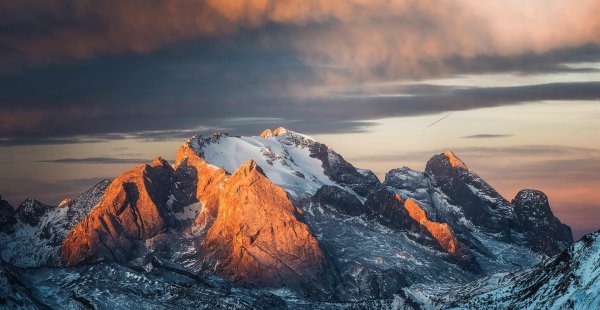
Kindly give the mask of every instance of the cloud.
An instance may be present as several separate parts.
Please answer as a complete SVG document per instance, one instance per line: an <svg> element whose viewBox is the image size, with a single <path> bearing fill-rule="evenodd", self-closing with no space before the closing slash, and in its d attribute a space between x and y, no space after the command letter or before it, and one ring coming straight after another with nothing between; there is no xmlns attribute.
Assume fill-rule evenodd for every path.
<svg viewBox="0 0 600 310"><path fill-rule="evenodd" d="M459 147L451 149L457 156L474 159L478 162L485 162L491 158L495 158L504 159L508 161L515 158L528 159L536 158L549 160L548 158L554 160L538 163L537 166L541 172L548 166L553 165L563 166L571 160L579 160L579 168L584 169L588 168L590 163L595 163L594 167L600 167L600 160L596 163L595 158L600 158L600 149L590 148L574 147L559 145L514 145L516 146L496 147ZM423 151L408 151L400 153L371 155L367 157L354 157L349 160L354 161L362 161L366 160L381 161L393 161L401 163L404 161L414 161L431 158L433 155L443 153L447 149L432 149ZM522 164L524 161L515 161L515 164ZM560 160L568 160L561 164ZM527 162L527 167L531 164Z"/></svg>
<svg viewBox="0 0 600 310"><path fill-rule="evenodd" d="M0 122L17 114L26 123L29 113L40 118L38 122L25 126L0 125L0 145L13 145L34 143L42 138L57 138L46 143L59 143L66 138L66 143L78 138L81 142L132 138L154 140L161 140L187 137L197 133L206 133L216 130L239 132L245 134L281 124L309 133L361 131L370 124L364 121L382 118L420 115L451 111L459 111L550 100L600 100L600 82L569 82L509 87L461 87L426 85L409 85L387 90L385 94L376 96L369 93L354 93L346 91L344 95L333 96L328 98L262 97L249 96L245 99L238 99L237 95L208 90L203 96L197 89L191 88L181 94L183 101L151 102L166 93L181 91L178 84L166 84L158 91L139 85L139 91L143 96L125 104L119 100L103 102L93 106L79 106L75 103L63 108L59 106L46 107L48 98L36 98L20 90L8 90L3 96L18 98L29 97L29 107L1 107ZM195 95L199 98L188 103L186 97ZM99 88L98 93L110 92L110 89ZM132 87L132 92L137 94L136 87ZM96 91L89 94L93 98ZM405 94L400 97L393 94Z"/></svg>
<svg viewBox="0 0 600 310"><path fill-rule="evenodd" d="M509 134L474 134L476 135L471 135L462 137L462 138L469 139L481 139L498 138L502 138L514 136L515 135Z"/></svg>
<svg viewBox="0 0 600 310"><path fill-rule="evenodd" d="M126 163L141 164L152 161L147 159L131 158L125 158L103 157L91 157L87 158L64 158L48 160L42 160L38 162L57 163L64 163L69 164L73 163L80 164L122 164Z"/></svg>
<svg viewBox="0 0 600 310"><path fill-rule="evenodd" d="M316 67L338 68L356 78L420 76L433 68L443 68L447 59L499 55L510 56L525 53L542 53L559 48L579 46L591 43L600 43L600 22L596 17L600 4L596 1L489 1L457 0L440 2L365 0L338 1L318 0L263 0L235 1L231 0L183 1L156 0L127 2L111 0L101 2L56 0L35 1L27 0L0 4L3 30L0 34L2 65L6 67L19 62L35 64L126 53L147 53L164 46L204 37L236 37L252 31L261 32L261 43L268 48L284 45L292 47L307 64ZM331 70L324 70L323 75L333 79L342 79L344 75L337 74Z"/></svg>
<svg viewBox="0 0 600 310"><path fill-rule="evenodd" d="M592 14L600 3L580 1L480 2L459 0L431 3L416 1L353 0L347 1L292 0L288 1L169 1L157 0L126 2L110 0L101 2L54 0L25 0L0 3L0 66L6 69L0 76L0 145L81 143L130 138L165 140L216 130L250 133L257 129L282 124L310 133L362 131L373 119L464 110L544 100L594 100L600 98L599 82L528 85L517 87L455 87L427 85L397 85L371 89L368 85L383 82L445 76L467 72L594 72L594 68L565 66L565 62L598 61L600 56L599 20ZM263 123L231 123L240 117L271 120Z"/></svg>

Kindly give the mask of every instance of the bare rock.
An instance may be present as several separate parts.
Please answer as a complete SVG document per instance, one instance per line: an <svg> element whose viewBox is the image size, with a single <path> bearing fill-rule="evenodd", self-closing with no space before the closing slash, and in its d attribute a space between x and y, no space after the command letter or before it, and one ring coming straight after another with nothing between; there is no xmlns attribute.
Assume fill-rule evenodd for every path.
<svg viewBox="0 0 600 310"><path fill-rule="evenodd" d="M166 228L165 216L168 211L166 204L172 176L174 172L172 167L165 161L159 158L150 165L143 165L125 173L113 181L107 189L99 205L92 210L82 221L70 230L61 247L61 255L65 264L73 265L91 258L106 258L117 261L125 261L131 254L136 240L142 240L154 236Z"/></svg>

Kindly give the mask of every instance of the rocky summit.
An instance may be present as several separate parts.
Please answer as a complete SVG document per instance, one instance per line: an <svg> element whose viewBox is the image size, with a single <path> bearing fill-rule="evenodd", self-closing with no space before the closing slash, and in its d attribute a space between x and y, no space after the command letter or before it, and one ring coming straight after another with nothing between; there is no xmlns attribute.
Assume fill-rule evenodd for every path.
<svg viewBox="0 0 600 310"><path fill-rule="evenodd" d="M567 308L588 309L599 308L598 232L573 243L571 229L554 216L545 193L529 189L522 190L509 202L450 151L432 156L422 173L406 167L390 170L382 183L370 170L356 168L333 149L307 136L284 128L267 129L257 136L231 136L225 133L191 137L180 146L174 165L160 158L102 182L77 197L67 198L58 206L50 206L30 198L15 209L0 198L0 308L60 309L215 309L375 309L516 308Z"/></svg>

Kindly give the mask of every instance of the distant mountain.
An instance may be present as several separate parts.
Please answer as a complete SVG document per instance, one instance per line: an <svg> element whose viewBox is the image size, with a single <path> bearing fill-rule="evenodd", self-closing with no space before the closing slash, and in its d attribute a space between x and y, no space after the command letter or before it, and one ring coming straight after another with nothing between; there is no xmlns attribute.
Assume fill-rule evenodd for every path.
<svg viewBox="0 0 600 310"><path fill-rule="evenodd" d="M331 148L305 135L281 127L252 137L231 136L225 133L192 137L181 146L173 166L160 158L126 172L111 181L103 181L74 200L66 200L59 206L48 206L34 200L27 200L14 211L5 201L0 201L0 249L3 262L0 277L10 283L0 296L0 306L18 303L31 306L112 308L119 307L141 308L164 307L171 304L186 308L285 308L337 308L341 307L396 308L443 307L454 301L418 298L450 286L466 287L488 276L529 268L561 252L573 242L570 229L553 215L545 195L539 191L523 190L509 203L450 151L431 157L423 173L404 167L390 171L382 184L371 171L356 168Z"/></svg>

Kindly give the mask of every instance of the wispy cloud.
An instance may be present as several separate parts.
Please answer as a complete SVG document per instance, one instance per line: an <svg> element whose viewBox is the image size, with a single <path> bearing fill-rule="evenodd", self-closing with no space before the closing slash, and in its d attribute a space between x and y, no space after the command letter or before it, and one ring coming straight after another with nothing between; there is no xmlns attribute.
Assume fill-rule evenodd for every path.
<svg viewBox="0 0 600 310"><path fill-rule="evenodd" d="M515 136L512 134L476 134L474 135L463 136L462 138L469 139L480 139L499 138L503 138Z"/></svg>
<svg viewBox="0 0 600 310"><path fill-rule="evenodd" d="M137 164L141 164L152 161L147 159L133 158L125 158L103 157L90 157L86 158L63 158L48 160L42 160L38 162L54 163L77 164L124 164L128 163Z"/></svg>

